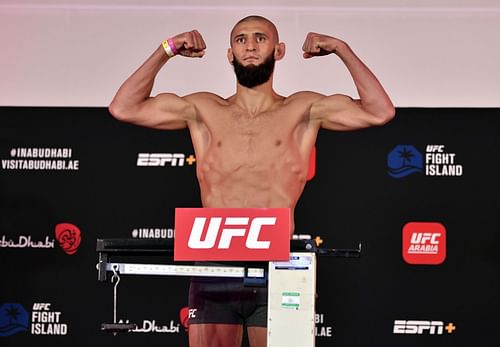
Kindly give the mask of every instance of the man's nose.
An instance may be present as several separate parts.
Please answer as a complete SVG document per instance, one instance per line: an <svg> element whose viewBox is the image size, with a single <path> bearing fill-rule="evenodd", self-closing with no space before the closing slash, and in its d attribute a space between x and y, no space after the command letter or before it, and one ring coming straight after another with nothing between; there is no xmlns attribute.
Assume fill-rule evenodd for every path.
<svg viewBox="0 0 500 347"><path fill-rule="evenodd" d="M248 40L246 46L246 50L249 51L254 51L256 50L256 46L255 42L251 41L253 40Z"/></svg>

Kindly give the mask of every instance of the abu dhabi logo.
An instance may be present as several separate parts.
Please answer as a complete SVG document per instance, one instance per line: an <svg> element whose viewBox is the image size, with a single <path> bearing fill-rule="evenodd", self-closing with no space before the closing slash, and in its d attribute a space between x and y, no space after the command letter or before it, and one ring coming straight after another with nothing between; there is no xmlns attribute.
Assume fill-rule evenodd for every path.
<svg viewBox="0 0 500 347"><path fill-rule="evenodd" d="M29 330L29 315L25 308L21 305L17 303L5 303L0 306L0 336L10 336L20 332Z"/></svg>
<svg viewBox="0 0 500 347"><path fill-rule="evenodd" d="M81 233L80 229L76 226L72 224L68 223L58 223L55 228L55 234L61 248L66 254L71 255L76 253L80 245L82 237L81 238Z"/></svg>
<svg viewBox="0 0 500 347"><path fill-rule="evenodd" d="M417 172L422 173L424 168L423 157L421 153L412 145L398 145L388 154L387 159L388 173L391 177L398 178L402 178Z"/></svg>

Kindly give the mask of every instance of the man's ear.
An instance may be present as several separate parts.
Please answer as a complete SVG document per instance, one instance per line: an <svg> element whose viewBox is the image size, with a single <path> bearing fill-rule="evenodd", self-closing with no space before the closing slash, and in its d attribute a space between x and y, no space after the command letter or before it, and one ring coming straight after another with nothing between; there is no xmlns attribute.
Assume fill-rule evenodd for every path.
<svg viewBox="0 0 500 347"><path fill-rule="evenodd" d="M228 48L227 52L227 56L228 60L231 65L233 64L234 56L233 52L232 54L232 49L230 48Z"/></svg>
<svg viewBox="0 0 500 347"><path fill-rule="evenodd" d="M277 44L275 48L274 55L275 60L281 60L285 55L285 49L286 51L285 43L281 42L282 43Z"/></svg>

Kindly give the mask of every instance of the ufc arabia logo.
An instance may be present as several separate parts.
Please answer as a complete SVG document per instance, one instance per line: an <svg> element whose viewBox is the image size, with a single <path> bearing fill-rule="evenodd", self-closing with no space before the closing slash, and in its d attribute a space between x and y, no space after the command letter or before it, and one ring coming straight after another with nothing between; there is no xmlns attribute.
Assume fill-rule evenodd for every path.
<svg viewBox="0 0 500 347"><path fill-rule="evenodd" d="M438 254L439 241L442 234L438 232L434 233L427 232L421 233L423 232L415 232L411 233L410 246L407 253L418 254Z"/></svg>
<svg viewBox="0 0 500 347"><path fill-rule="evenodd" d="M204 240L201 239L204 231L207 219L206 217L196 217L189 237L188 246L193 249L209 249L213 248L222 249L226 249L230 248L233 237L246 237L245 246L250 249L267 249L270 245L270 241L263 241L258 239L261 230L263 226L274 226L276 223L276 217L255 217L250 221L250 217L226 217L222 224L223 217L210 217L207 230ZM216 246L216 242L220 232L220 237Z"/></svg>
<svg viewBox="0 0 500 347"><path fill-rule="evenodd" d="M410 264L440 264L445 260L446 254L446 229L442 224L434 222L409 222L403 228L403 257L406 262Z"/></svg>

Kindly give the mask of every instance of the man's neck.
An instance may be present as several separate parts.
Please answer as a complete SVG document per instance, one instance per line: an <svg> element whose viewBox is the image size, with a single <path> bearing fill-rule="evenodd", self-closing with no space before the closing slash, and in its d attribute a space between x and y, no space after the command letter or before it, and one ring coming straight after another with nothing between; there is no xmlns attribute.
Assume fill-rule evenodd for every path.
<svg viewBox="0 0 500 347"><path fill-rule="evenodd" d="M233 103L247 111L248 115L252 116L256 116L270 109L278 101L282 99L273 89L272 84L272 79L267 82L253 88L248 88L243 86L238 83L236 93L232 98Z"/></svg>

